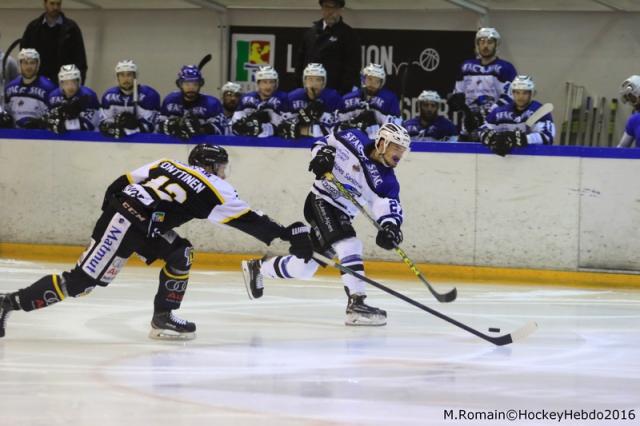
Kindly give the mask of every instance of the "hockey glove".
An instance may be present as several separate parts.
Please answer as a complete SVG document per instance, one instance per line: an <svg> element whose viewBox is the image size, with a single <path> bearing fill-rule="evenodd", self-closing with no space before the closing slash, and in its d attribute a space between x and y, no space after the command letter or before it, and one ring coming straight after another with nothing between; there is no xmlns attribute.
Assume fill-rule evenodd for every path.
<svg viewBox="0 0 640 426"><path fill-rule="evenodd" d="M257 136L262 132L262 127L258 120L250 119L242 119L233 124L232 127L233 131L238 135L245 136Z"/></svg>
<svg viewBox="0 0 640 426"><path fill-rule="evenodd" d="M332 171L335 163L336 147L326 145L321 148L310 162L308 170L314 173L317 179L322 179L325 173Z"/></svg>
<svg viewBox="0 0 640 426"><path fill-rule="evenodd" d="M376 244L382 248L388 250L390 250L398 246L403 240L403 235L401 231L399 226L392 222L386 222L382 224L382 229L378 233L376 237Z"/></svg>
<svg viewBox="0 0 640 426"><path fill-rule="evenodd" d="M300 122L308 125L319 120L324 112L324 105L322 101L318 100L314 100L308 104L305 108L298 111Z"/></svg>
<svg viewBox="0 0 640 426"><path fill-rule="evenodd" d="M181 139L189 139L194 136L196 136L200 134L201 127L198 119L193 117L188 116L182 118L181 123Z"/></svg>
<svg viewBox="0 0 640 426"><path fill-rule="evenodd" d="M180 121L182 120L178 117L169 117L167 120L163 121L159 127L163 134L176 137L180 137L181 133L181 126Z"/></svg>
<svg viewBox="0 0 640 426"><path fill-rule="evenodd" d="M310 227L301 222L295 222L285 228L281 238L290 243L289 253L294 256L303 259L307 262L313 257L313 247L310 235Z"/></svg>
<svg viewBox="0 0 640 426"><path fill-rule="evenodd" d="M104 121L99 124L99 129L102 135L113 138L118 139L122 136L122 130L115 123L111 122Z"/></svg>
<svg viewBox="0 0 640 426"><path fill-rule="evenodd" d="M465 94L463 93L451 93L447 99L447 103L451 112L463 110L466 105Z"/></svg>
<svg viewBox="0 0 640 426"><path fill-rule="evenodd" d="M281 137L285 139L295 139L300 137L300 129L297 123L289 121L283 120L281 124L276 128L276 135Z"/></svg>
<svg viewBox="0 0 640 426"><path fill-rule="evenodd" d="M365 110L356 117L353 121L357 123L360 123L360 127L364 125L364 128L378 124L377 121L375 113L373 110Z"/></svg>
<svg viewBox="0 0 640 426"><path fill-rule="evenodd" d="M61 116L64 120L71 120L79 118L82 111L82 106L80 98L76 98L64 103L59 107Z"/></svg>
<svg viewBox="0 0 640 426"><path fill-rule="evenodd" d="M13 128L14 126L14 122L10 114L7 113L3 111L1 112L0 113L0 128Z"/></svg>
<svg viewBox="0 0 640 426"><path fill-rule="evenodd" d="M46 123L47 129L57 134L64 133L66 131L65 122L62 115L60 108L54 108L47 114L46 119Z"/></svg>
<svg viewBox="0 0 640 426"><path fill-rule="evenodd" d="M474 112L467 108L464 108L464 124L466 132L471 132L479 128L483 124L484 120L483 115L479 112Z"/></svg>
<svg viewBox="0 0 640 426"><path fill-rule="evenodd" d="M122 129L135 130L139 129L138 121L135 115L130 112L125 111L121 113L116 117L116 125Z"/></svg>
<svg viewBox="0 0 640 426"><path fill-rule="evenodd" d="M21 127L27 129L45 129L47 128L46 121L44 118L40 117L29 117L25 119L21 122Z"/></svg>
<svg viewBox="0 0 640 426"><path fill-rule="evenodd" d="M514 145L513 142L513 137L511 136L511 132L499 132L491 131L483 137L483 143L487 145L492 152L498 155L503 157L510 153Z"/></svg>
<svg viewBox="0 0 640 426"><path fill-rule="evenodd" d="M519 147L524 147L528 145L528 142L526 133L520 130L516 130L512 132L510 132L510 136L512 144L513 145Z"/></svg>

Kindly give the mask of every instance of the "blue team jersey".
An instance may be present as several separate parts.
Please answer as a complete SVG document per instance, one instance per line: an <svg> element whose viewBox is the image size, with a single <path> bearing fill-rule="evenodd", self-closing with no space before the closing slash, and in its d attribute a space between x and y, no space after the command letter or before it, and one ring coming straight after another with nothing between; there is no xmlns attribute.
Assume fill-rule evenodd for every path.
<svg viewBox="0 0 640 426"><path fill-rule="evenodd" d="M424 126L421 121L420 116L415 117L404 122L403 125L413 140L421 140L425 141L429 140L442 141L456 141L458 133L455 125L449 120L443 116L438 115L435 119Z"/></svg>
<svg viewBox="0 0 640 426"><path fill-rule="evenodd" d="M203 94L199 94L195 101L189 103L185 100L181 91L175 91L166 96L162 104L161 113L158 122L160 123L172 117L183 117L188 115L197 119L201 125L210 124L213 128L216 134L224 134L224 121L225 119L221 102L216 98L212 96Z"/></svg>
<svg viewBox="0 0 640 426"><path fill-rule="evenodd" d="M640 147L640 143L637 141L640 141L640 112L634 112L627 121L625 128L625 133L632 137L636 142L636 147Z"/></svg>
<svg viewBox="0 0 640 426"><path fill-rule="evenodd" d="M138 120L139 128L144 132L153 132L160 108L160 94L154 89L145 85L138 85L138 105L134 109L133 100L133 94L126 94L117 86L109 89L104 93L102 98L101 121L112 123L117 116L123 112L135 113ZM138 130L131 131L127 129L126 134L138 133Z"/></svg>
<svg viewBox="0 0 640 426"><path fill-rule="evenodd" d="M99 113L100 105L96 93L88 87L80 86L79 90L73 97L69 98L65 96L60 88L53 91L49 97L49 105L51 109L59 107L67 103L74 102L79 102L81 111L77 119L67 119L65 125L66 130L85 130L92 131L96 129L99 122Z"/></svg>
<svg viewBox="0 0 640 426"><path fill-rule="evenodd" d="M338 112L342 104L342 97L335 89L329 88L324 88L317 99L323 106L323 113L319 120L320 124L324 127L325 132L334 126L338 119ZM291 109L290 117L297 121L299 115L299 111L305 109L311 101L304 88L299 88L292 91L288 94L288 98ZM323 136L324 132L320 129L318 124L313 124L310 135L316 137Z"/></svg>
<svg viewBox="0 0 640 426"><path fill-rule="evenodd" d="M5 93L6 111L11 115L17 127L22 127L26 120L34 118L41 118L48 112L48 102L50 93L54 91L57 87L48 78L40 76L28 85L24 83L22 77L18 77L5 86Z"/></svg>
<svg viewBox="0 0 640 426"><path fill-rule="evenodd" d="M278 127L291 111L287 93L282 91L275 91L269 99L262 100L257 91L253 91L246 94L242 97L234 114L231 120L233 124L247 117L260 110L267 111L269 116L269 122L265 123L261 123L261 131L258 137L263 137L274 136L276 128Z"/></svg>
<svg viewBox="0 0 640 426"><path fill-rule="evenodd" d="M480 59L475 58L464 61L461 67L460 72L455 85L454 92L465 94L467 104L475 108L482 108L493 104L504 105L510 102L509 89L511 83L517 74L516 69L510 62L497 58L492 62L486 65L482 65Z"/></svg>
<svg viewBox="0 0 640 426"><path fill-rule="evenodd" d="M342 105L339 114L339 121L342 123L355 119L366 110L370 110L374 112L376 124L367 127L366 131L370 139L374 139L381 125L390 122L400 125L402 121L399 105L399 101L395 93L383 87L373 96L368 98L365 96L363 88L355 90L343 96Z"/></svg>
<svg viewBox="0 0 640 426"><path fill-rule="evenodd" d="M545 115L536 123L530 128L526 128L525 121L538 109L542 106L539 102L533 100L524 111L517 111L514 103L496 108L487 116L485 123L480 129L481 135L490 130L499 131L508 131L519 130L527 132L527 138L528 144L552 144L555 136L555 126L551 114Z"/></svg>

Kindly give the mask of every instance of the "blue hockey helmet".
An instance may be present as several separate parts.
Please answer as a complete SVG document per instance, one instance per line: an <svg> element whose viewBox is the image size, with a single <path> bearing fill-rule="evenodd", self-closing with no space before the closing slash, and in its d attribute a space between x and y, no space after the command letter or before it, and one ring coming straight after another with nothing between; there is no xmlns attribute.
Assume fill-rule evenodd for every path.
<svg viewBox="0 0 640 426"><path fill-rule="evenodd" d="M197 66L193 65L184 65L180 70L177 76L176 84L179 89L183 82L198 82L202 87L204 84L204 80L202 74L200 70Z"/></svg>

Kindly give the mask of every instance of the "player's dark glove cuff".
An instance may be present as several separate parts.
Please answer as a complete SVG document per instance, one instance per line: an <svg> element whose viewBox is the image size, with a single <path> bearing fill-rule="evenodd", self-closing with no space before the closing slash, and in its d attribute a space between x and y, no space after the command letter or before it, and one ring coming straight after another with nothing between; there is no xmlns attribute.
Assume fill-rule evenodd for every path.
<svg viewBox="0 0 640 426"><path fill-rule="evenodd" d="M392 222L386 222L382 224L382 229L378 233L376 237L376 244L382 248L388 250L390 250L398 246L403 240L403 235L398 225Z"/></svg>

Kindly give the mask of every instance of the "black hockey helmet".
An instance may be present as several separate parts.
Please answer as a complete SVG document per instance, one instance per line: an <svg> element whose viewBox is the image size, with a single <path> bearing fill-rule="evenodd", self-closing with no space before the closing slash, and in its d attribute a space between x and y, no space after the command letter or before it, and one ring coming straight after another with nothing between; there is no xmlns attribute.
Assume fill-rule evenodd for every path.
<svg viewBox="0 0 640 426"><path fill-rule="evenodd" d="M319 0L319 3L321 7L323 3L323 2L328 1L332 1L337 4L340 8L344 8L345 6L345 0Z"/></svg>
<svg viewBox="0 0 640 426"><path fill-rule="evenodd" d="M222 147L218 145L199 144L193 148L189 155L188 162L190 165L194 165L202 167L206 167L211 166L215 173L216 165L228 163L229 159L227 151Z"/></svg>

